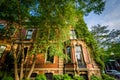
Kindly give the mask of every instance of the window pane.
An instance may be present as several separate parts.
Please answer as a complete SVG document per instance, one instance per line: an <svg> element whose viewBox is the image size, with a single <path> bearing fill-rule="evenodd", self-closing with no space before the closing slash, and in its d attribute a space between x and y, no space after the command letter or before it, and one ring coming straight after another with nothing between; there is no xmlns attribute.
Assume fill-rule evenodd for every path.
<svg viewBox="0 0 120 80"><path fill-rule="evenodd" d="M28 47L25 47L24 50L24 60L26 58L28 50Z"/></svg>
<svg viewBox="0 0 120 80"><path fill-rule="evenodd" d="M68 63L71 62L71 47L69 45L66 49L67 53L68 58L69 56Z"/></svg>
<svg viewBox="0 0 120 80"><path fill-rule="evenodd" d="M46 61L52 63L53 63L54 60L54 56L49 53L51 53L50 49L51 51L51 47L49 47L47 53L47 57Z"/></svg>
<svg viewBox="0 0 120 80"><path fill-rule="evenodd" d="M70 57L71 52L70 47L67 47L67 53Z"/></svg>
<svg viewBox="0 0 120 80"><path fill-rule="evenodd" d="M76 58L79 60L81 59L81 55L80 57L81 53L81 47L80 46L76 46L75 49Z"/></svg>
<svg viewBox="0 0 120 80"><path fill-rule="evenodd" d="M33 31L32 30L28 30L27 36L28 35L32 35Z"/></svg>
<svg viewBox="0 0 120 80"><path fill-rule="evenodd" d="M71 30L70 33L70 39L76 39L76 35L74 30Z"/></svg>
<svg viewBox="0 0 120 80"><path fill-rule="evenodd" d="M27 32L26 39L31 39L32 38L33 30L28 30Z"/></svg>
<svg viewBox="0 0 120 80"><path fill-rule="evenodd" d="M6 27L2 24L0 24L0 35L2 35L3 36L5 32L4 27Z"/></svg>
<svg viewBox="0 0 120 80"><path fill-rule="evenodd" d="M31 39L33 37L29 35L26 36L27 39Z"/></svg>
<svg viewBox="0 0 120 80"><path fill-rule="evenodd" d="M6 48L6 46L0 46L0 57L1 57L3 53Z"/></svg>
<svg viewBox="0 0 120 80"><path fill-rule="evenodd" d="M0 24L0 29L3 29L4 27L4 25L2 24Z"/></svg>

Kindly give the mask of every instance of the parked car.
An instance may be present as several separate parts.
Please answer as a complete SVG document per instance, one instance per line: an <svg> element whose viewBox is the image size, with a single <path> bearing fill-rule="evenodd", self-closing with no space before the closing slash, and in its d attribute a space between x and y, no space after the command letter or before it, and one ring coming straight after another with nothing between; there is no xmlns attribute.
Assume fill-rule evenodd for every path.
<svg viewBox="0 0 120 80"><path fill-rule="evenodd" d="M118 79L120 79L120 72L116 70L107 70L106 73L107 74L114 77Z"/></svg>

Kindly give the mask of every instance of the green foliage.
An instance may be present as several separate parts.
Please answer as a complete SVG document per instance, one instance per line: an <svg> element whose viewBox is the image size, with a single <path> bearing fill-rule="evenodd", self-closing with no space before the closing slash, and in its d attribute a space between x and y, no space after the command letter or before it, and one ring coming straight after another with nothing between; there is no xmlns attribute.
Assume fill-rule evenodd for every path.
<svg viewBox="0 0 120 80"><path fill-rule="evenodd" d="M37 34L34 47L35 47L33 51L31 52L36 53L35 51L39 51L39 53L46 53L48 49L48 47L52 47L51 51L51 55L55 55L59 56L64 57L63 53L62 49L63 51L64 44L63 46L63 41L67 40L68 39L69 29L69 25L70 25L74 26L76 23L75 16L76 18L76 11L75 6L73 1L57 1L51 0L53 1L45 1L47 2L40 1L40 6L39 4L38 10L39 10L41 15L36 17L38 17L40 19L37 21L41 23L39 23L37 28L40 29L37 32ZM60 6L61 5L63 6Z"/></svg>
<svg viewBox="0 0 120 80"><path fill-rule="evenodd" d="M41 74L43 75L36 75L38 76L34 79L37 80L47 80L45 75Z"/></svg>
<svg viewBox="0 0 120 80"><path fill-rule="evenodd" d="M71 78L68 74L64 74L62 77L64 78L61 80L71 80Z"/></svg>
<svg viewBox="0 0 120 80"><path fill-rule="evenodd" d="M1 0L0 3L0 19L9 21L10 22L19 22L19 18L20 16L21 20L23 20L27 17L29 17L29 9L32 4L34 4L35 1L31 0L20 0L22 1L14 0L9 0L11 1L5 0Z"/></svg>
<svg viewBox="0 0 120 80"><path fill-rule="evenodd" d="M3 76L3 72L1 70L0 72L0 80L1 80Z"/></svg>
<svg viewBox="0 0 120 80"><path fill-rule="evenodd" d="M98 14L99 14L103 11L104 5L104 0L89 0L91 1L83 0L61 0L38 0L1 0L0 3L0 19L6 20L11 23L16 22L18 25L19 23L19 28L21 28L21 25L30 26L30 29L32 25L33 26L37 29L37 33L36 38L34 41L33 48L33 50L31 50L32 54L41 53L46 53L48 49L48 47L52 46L53 50L51 50L51 55L56 55L64 57L63 52L63 46L64 48L63 42L66 40L68 40L69 32L69 26L71 26L73 27L80 24L79 29L81 32L77 35L80 35L78 36L84 38L86 42L90 44L91 43L93 38L91 36L89 33L87 28L84 22L83 17L86 13L91 13L89 12L93 11ZM71 79L66 75L63 77L66 78ZM79 22L79 24L76 23ZM77 32L79 32L78 30ZM36 14L33 14L34 13ZM27 21L29 22L26 22ZM87 37L89 38L86 38Z"/></svg>
<svg viewBox="0 0 120 80"><path fill-rule="evenodd" d="M72 78L67 74L63 74L65 75L56 75L52 76L54 77L54 80L86 80L81 76L73 76L73 78Z"/></svg>
<svg viewBox="0 0 120 80"><path fill-rule="evenodd" d="M116 80L116 79L106 74L102 74L102 76L103 80Z"/></svg>
<svg viewBox="0 0 120 80"><path fill-rule="evenodd" d="M62 75L55 75L53 76L54 80L62 80Z"/></svg>
<svg viewBox="0 0 120 80"><path fill-rule="evenodd" d="M73 79L76 80L86 80L82 77L84 76L74 76Z"/></svg>
<svg viewBox="0 0 120 80"><path fill-rule="evenodd" d="M4 71L0 71L0 80L14 80L14 79L11 75L11 73L8 73Z"/></svg>
<svg viewBox="0 0 120 80"><path fill-rule="evenodd" d="M89 31L82 17L82 14L80 19L79 19L77 24L76 25L75 29L77 33L78 39L84 40L91 49L91 52L94 59L99 65L102 70L104 68L104 64L102 60L101 59L101 55L102 51L100 50L98 45L96 44L98 44L96 40L95 40L93 36Z"/></svg>
<svg viewBox="0 0 120 80"><path fill-rule="evenodd" d="M92 26L91 31L91 32L94 36L94 37L96 40L98 44L96 45L100 48L97 48L102 52L100 52L96 50L98 52L102 54L98 55L101 57L99 58L102 58L104 62L106 62L110 59L113 59L111 57L111 53L116 53L113 55L117 58L119 58L119 43L120 45L119 37L118 37L120 34L120 30L116 30L112 29L114 30L110 30L106 29L109 27L107 26L102 26L98 24L99 25Z"/></svg>
<svg viewBox="0 0 120 80"><path fill-rule="evenodd" d="M103 79L98 76L93 75L89 78L91 78L91 80L101 80Z"/></svg>
<svg viewBox="0 0 120 80"><path fill-rule="evenodd" d="M101 14L104 9L105 3L105 1L101 0L89 0L91 1L85 0L78 0L78 2L76 2L80 5L78 6L76 6L84 12L84 14L88 15L87 14L89 13L93 11L93 12L97 14Z"/></svg>
<svg viewBox="0 0 120 80"><path fill-rule="evenodd" d="M2 79L3 80L14 80L13 77L9 76L7 76Z"/></svg>

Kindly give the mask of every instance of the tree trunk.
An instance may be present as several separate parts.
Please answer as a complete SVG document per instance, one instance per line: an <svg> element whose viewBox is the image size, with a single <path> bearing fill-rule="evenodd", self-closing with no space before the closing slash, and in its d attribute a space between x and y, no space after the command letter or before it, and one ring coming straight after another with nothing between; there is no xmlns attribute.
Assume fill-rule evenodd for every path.
<svg viewBox="0 0 120 80"><path fill-rule="evenodd" d="M22 48L21 51L22 49L21 53L22 51L22 56L20 57L22 57L20 69L20 80L24 79L23 78L23 74L24 64L24 52Z"/></svg>
<svg viewBox="0 0 120 80"><path fill-rule="evenodd" d="M27 76L27 79L29 79L34 69L36 57L36 53L34 56L32 65L29 72Z"/></svg>
<svg viewBox="0 0 120 80"><path fill-rule="evenodd" d="M18 69L17 62L16 53L14 53L14 72L15 80L19 80Z"/></svg>

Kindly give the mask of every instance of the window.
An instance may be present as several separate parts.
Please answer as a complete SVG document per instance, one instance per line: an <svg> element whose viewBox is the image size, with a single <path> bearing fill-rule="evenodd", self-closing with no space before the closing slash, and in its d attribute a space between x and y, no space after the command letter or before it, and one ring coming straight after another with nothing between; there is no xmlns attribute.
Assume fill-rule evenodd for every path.
<svg viewBox="0 0 120 80"><path fill-rule="evenodd" d="M5 31L4 29L5 25L4 24L0 24L0 34L3 35Z"/></svg>
<svg viewBox="0 0 120 80"><path fill-rule="evenodd" d="M77 39L76 36L75 32L76 31L72 30L70 32L70 39Z"/></svg>
<svg viewBox="0 0 120 80"><path fill-rule="evenodd" d="M28 30L26 35L26 39L32 39L33 30Z"/></svg>
<svg viewBox="0 0 120 80"><path fill-rule="evenodd" d="M80 45L76 45L75 48L75 54L77 63L79 68L87 67L85 65L83 54L82 47Z"/></svg>
<svg viewBox="0 0 120 80"><path fill-rule="evenodd" d="M24 58L25 60L27 55L28 49L28 47L25 47L24 50Z"/></svg>
<svg viewBox="0 0 120 80"><path fill-rule="evenodd" d="M31 77L36 77L37 75L37 73L33 73L32 72Z"/></svg>
<svg viewBox="0 0 120 80"><path fill-rule="evenodd" d="M9 27L5 25L8 25L6 24L0 24L0 35L4 36L9 37L14 34L15 29L13 25L9 25Z"/></svg>
<svg viewBox="0 0 120 80"><path fill-rule="evenodd" d="M71 47L69 45L66 49L67 55L69 58L68 59L68 63L71 62Z"/></svg>
<svg viewBox="0 0 120 80"><path fill-rule="evenodd" d="M6 46L0 46L0 59L2 55L6 48Z"/></svg>
<svg viewBox="0 0 120 80"><path fill-rule="evenodd" d="M53 63L54 59L54 57L55 56L51 55L51 47L49 47L47 53L47 57L46 62L49 63Z"/></svg>
<svg viewBox="0 0 120 80"><path fill-rule="evenodd" d="M53 73L45 73L45 75L47 79L48 80L53 80Z"/></svg>
<svg viewBox="0 0 120 80"><path fill-rule="evenodd" d="M76 46L75 49L75 53L77 60L81 60L81 55L82 53L81 46Z"/></svg>
<svg viewBox="0 0 120 80"><path fill-rule="evenodd" d="M4 24L0 24L0 29L3 29L4 28Z"/></svg>

